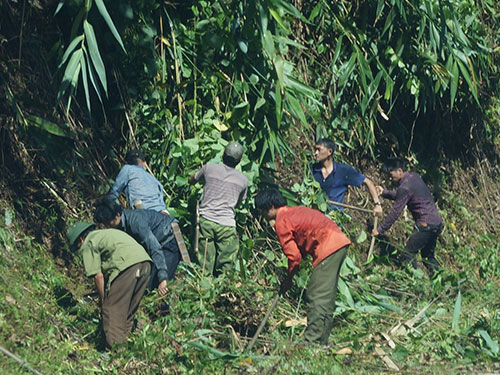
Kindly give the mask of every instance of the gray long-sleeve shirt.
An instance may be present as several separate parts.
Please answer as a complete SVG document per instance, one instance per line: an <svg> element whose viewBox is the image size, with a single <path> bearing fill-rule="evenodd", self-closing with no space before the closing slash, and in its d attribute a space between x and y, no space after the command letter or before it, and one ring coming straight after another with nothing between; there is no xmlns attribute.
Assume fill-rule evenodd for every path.
<svg viewBox="0 0 500 375"><path fill-rule="evenodd" d="M151 257L158 271L158 281L168 280L168 273L166 261L162 249L173 249L177 250L177 244L171 226L172 222L177 221L169 216L150 209L141 209L139 210L123 210L121 217L123 230L136 239L146 250Z"/></svg>
<svg viewBox="0 0 500 375"><path fill-rule="evenodd" d="M419 175L413 172L406 172L401 179L397 191L384 190L381 197L385 198L395 200L391 211L382 223L378 226L377 231L381 234L388 230L397 219L406 205L411 213L416 222L423 222L430 225L438 225L443 222L439 214L431 193Z"/></svg>

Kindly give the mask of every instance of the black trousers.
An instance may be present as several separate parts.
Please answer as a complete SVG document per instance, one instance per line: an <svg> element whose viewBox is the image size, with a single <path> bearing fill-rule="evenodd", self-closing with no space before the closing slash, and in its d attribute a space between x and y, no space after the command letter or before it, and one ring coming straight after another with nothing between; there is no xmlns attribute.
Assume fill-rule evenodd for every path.
<svg viewBox="0 0 500 375"><path fill-rule="evenodd" d="M431 277L439 268L439 264L434 255L434 252L437 240L443 229L443 225L424 225L421 223L417 223L405 247L403 254L403 260L406 265L410 265L416 268L416 256L420 250L423 262L429 271Z"/></svg>

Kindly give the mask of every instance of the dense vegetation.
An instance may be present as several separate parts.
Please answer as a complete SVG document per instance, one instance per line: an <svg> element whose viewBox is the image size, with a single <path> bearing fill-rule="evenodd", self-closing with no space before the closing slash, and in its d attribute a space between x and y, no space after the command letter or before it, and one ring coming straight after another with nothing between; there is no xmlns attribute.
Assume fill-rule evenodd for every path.
<svg viewBox="0 0 500 375"><path fill-rule="evenodd" d="M28 0L21 2L0 1L0 140L1 146L0 225L0 345L43 373L86 373L93 372L143 374L220 373L273 374L380 373L389 368L414 373L498 372L500 318L499 189L500 109L498 86L500 6L495 0L351 1L185 1L179 2L78 0L61 2ZM304 313L301 299L311 266L305 264L291 292L280 301L258 343L251 352L243 351L276 291L286 263L272 232L251 213L251 199L237 212L242 252L234 274L213 280L203 277L196 267L182 266L168 298L172 314L157 318L158 295L147 296L139 313L139 328L132 336L128 350L102 357L97 305L89 293L93 286L82 277L80 260L69 253L64 240L65 228L74 221L91 217L92 203L107 190L118 169L125 148L139 145L150 157L150 168L165 186L170 210L181 220L187 239L192 238L193 210L201 189L188 186L187 180L202 163L219 160L226 141L236 138L247 147L241 170L250 178L252 195L259 185L278 182L291 203L324 208L324 198L316 185L303 178L315 136L333 136L338 146L336 157L350 162L380 183L383 178L376 172L377 159L396 154L405 156L433 187L446 227L436 251L444 269L432 282L420 269L413 273L399 268L385 244L379 244L375 260L366 265L367 218L353 212L343 224L354 244L343 270L331 348L308 348L300 344ZM391 245L400 248L411 228L411 220L401 219L392 231ZM32 372L10 357L0 353L2 371L9 374ZM364 193L352 191L349 203L364 205Z"/></svg>

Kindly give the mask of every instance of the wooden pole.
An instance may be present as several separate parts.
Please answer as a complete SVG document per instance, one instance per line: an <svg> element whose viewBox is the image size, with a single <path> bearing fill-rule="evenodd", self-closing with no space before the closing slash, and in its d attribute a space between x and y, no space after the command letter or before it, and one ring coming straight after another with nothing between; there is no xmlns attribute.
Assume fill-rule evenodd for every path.
<svg viewBox="0 0 500 375"><path fill-rule="evenodd" d="M268 319L275 307L279 299L280 294L278 293L277 293L274 298L271 305L266 314L264 318L260 324L255 334L246 348L246 350L251 350L251 349L255 343L260 333Z"/></svg>
<svg viewBox="0 0 500 375"><path fill-rule="evenodd" d="M367 260L368 262L372 254L374 246L376 236L374 236L372 235L370 246L367 258ZM376 215L374 218L374 223L373 228L377 228L378 222L378 218Z"/></svg>
<svg viewBox="0 0 500 375"><path fill-rule="evenodd" d="M336 205L345 208L353 209L359 211L368 213L372 213L373 211L371 210L359 207L346 204L329 200L326 200L326 203Z"/></svg>

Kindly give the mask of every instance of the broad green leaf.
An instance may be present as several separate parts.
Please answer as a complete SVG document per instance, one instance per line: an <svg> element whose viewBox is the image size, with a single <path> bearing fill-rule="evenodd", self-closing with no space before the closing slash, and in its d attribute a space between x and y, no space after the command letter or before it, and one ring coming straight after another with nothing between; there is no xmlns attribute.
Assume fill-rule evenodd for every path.
<svg viewBox="0 0 500 375"><path fill-rule="evenodd" d="M354 51L351 56L349 60L343 64L340 70L340 75L338 79L338 85L341 89L351 77L351 74L354 69L356 60L356 54Z"/></svg>
<svg viewBox="0 0 500 375"><path fill-rule="evenodd" d="M483 330L478 330L478 332L480 335L485 341L492 353L496 355L499 354L499 344L491 338L487 331Z"/></svg>
<svg viewBox="0 0 500 375"><path fill-rule="evenodd" d="M74 138L73 134L66 130L62 128L58 125L52 122L34 115L26 115L25 117L29 125L36 127L49 133L56 136L69 138L73 139Z"/></svg>
<svg viewBox="0 0 500 375"><path fill-rule="evenodd" d="M260 97L259 99L258 97L256 104L254 108L254 111L256 111L263 106L266 102L266 100L264 98Z"/></svg>
<svg viewBox="0 0 500 375"><path fill-rule="evenodd" d="M365 231L363 229L359 234L356 239L356 243L359 244L360 244L367 240L367 235Z"/></svg>
<svg viewBox="0 0 500 375"><path fill-rule="evenodd" d="M98 47L97 42L94 31L92 25L85 20L84 23L84 30L87 42L92 63L95 69L100 80L102 86L106 95L107 95L107 83L105 67L100 54Z"/></svg>
<svg viewBox="0 0 500 375"><path fill-rule="evenodd" d="M125 53L126 53L126 51L120 36L116 28L115 27L113 22L104 4L103 0L95 0L97 6L100 13L105 20L113 35L120 45Z"/></svg>
<svg viewBox="0 0 500 375"><path fill-rule="evenodd" d="M461 311L461 303L462 301L461 292L459 291L455 304L454 309L452 321L452 328L457 334L459 330L459 319Z"/></svg>
<svg viewBox="0 0 500 375"><path fill-rule="evenodd" d="M274 59L273 58L273 62L278 80L278 85L280 89L284 89L285 85L284 80L284 62L280 55L276 55Z"/></svg>

